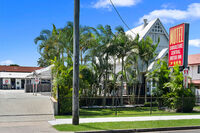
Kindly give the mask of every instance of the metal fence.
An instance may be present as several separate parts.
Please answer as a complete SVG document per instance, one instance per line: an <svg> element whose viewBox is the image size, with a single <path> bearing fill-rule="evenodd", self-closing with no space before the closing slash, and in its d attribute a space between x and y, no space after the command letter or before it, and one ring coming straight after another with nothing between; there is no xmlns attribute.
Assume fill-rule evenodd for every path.
<svg viewBox="0 0 200 133"><path fill-rule="evenodd" d="M199 96L193 97L179 97L181 98L175 100L172 98L151 97L147 97L147 98L143 97L133 96L123 96L123 104L121 104L120 99L121 101L121 97L104 97L100 96L102 97L80 97L79 106L80 104L80 115L87 117L88 116L108 115L109 116L115 115L126 116L136 116L157 115L175 115L179 113L186 113L190 112L192 114L199 114L200 116L200 98ZM59 104L59 108L66 103L61 103L61 100L65 99L65 101L69 104L72 98L70 97L62 97L60 100ZM173 103L176 108L173 108ZM194 108L192 108L193 106L193 102L194 104ZM193 109L191 112L191 108Z"/></svg>

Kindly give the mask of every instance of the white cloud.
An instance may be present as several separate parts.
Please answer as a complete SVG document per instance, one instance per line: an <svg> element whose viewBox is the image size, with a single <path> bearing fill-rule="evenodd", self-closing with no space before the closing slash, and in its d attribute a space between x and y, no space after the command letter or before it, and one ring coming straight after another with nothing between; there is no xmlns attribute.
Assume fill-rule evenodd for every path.
<svg viewBox="0 0 200 133"><path fill-rule="evenodd" d="M163 8L172 8L170 9L175 8L175 5L171 3L165 3L160 6Z"/></svg>
<svg viewBox="0 0 200 133"><path fill-rule="evenodd" d="M144 16L140 18L138 23L140 23L141 24L145 18L149 20L152 20L156 18L160 18L161 19L163 23L172 23L176 20L180 20L193 19L199 19L200 17L200 3L193 3L187 6L189 7L185 10L171 9L165 9L155 10L146 15L144 15Z"/></svg>
<svg viewBox="0 0 200 133"><path fill-rule="evenodd" d="M0 61L0 65L8 65L13 64L15 63L11 60L3 60L5 61Z"/></svg>
<svg viewBox="0 0 200 133"><path fill-rule="evenodd" d="M200 47L200 39L195 39L193 40L189 40L189 45L192 46L196 47Z"/></svg>
<svg viewBox="0 0 200 133"><path fill-rule="evenodd" d="M112 2L113 2L115 6L122 7L129 7L137 4L137 3L141 1L142 0L112 0ZM96 8L110 8L111 5L110 0L98 0L97 2L93 4L93 7Z"/></svg>

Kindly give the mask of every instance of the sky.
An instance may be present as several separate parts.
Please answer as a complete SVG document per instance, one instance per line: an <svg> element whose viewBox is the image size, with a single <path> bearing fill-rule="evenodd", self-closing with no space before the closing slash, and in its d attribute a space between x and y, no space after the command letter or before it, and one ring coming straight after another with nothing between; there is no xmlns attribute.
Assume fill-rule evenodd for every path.
<svg viewBox="0 0 200 133"><path fill-rule="evenodd" d="M38 48L36 44L34 44L34 39L39 35L41 30L47 29L52 30L52 24L55 24L57 28L64 27L68 21L73 21L73 15L74 5L73 0L0 0L0 65L18 64L22 66L37 66L37 61L40 56L38 52ZM190 24L189 43L189 54L195 54L200 53L200 0L112 0L122 17L129 27L133 28L141 24L143 19L147 17L148 21L159 17L161 21L168 32L170 27L174 26L181 23L186 22ZM128 30L122 22L118 16L108 0L81 0L80 19L80 24L90 26L96 27L100 24L105 25L111 25L113 29L117 26L123 26L127 30Z"/></svg>

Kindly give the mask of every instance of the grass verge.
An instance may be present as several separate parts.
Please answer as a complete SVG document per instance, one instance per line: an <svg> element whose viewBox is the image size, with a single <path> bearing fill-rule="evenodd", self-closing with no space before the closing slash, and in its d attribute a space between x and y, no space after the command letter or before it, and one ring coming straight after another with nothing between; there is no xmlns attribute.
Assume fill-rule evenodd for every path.
<svg viewBox="0 0 200 133"><path fill-rule="evenodd" d="M70 124L56 125L53 127L60 131L74 131L72 132L79 131L91 131L104 130L108 130L125 129L133 129L150 128L154 128L171 127L175 127L192 126L200 126L200 120L198 119L193 119L189 120L167 120L151 121L147 121L129 122L113 122L95 123L86 123L75 126Z"/></svg>

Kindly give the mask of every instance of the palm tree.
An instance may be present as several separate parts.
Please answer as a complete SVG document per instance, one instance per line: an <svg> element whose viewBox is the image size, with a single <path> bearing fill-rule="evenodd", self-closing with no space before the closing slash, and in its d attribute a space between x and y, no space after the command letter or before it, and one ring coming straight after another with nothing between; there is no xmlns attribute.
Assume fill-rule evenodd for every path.
<svg viewBox="0 0 200 133"><path fill-rule="evenodd" d="M116 34L114 42L114 45L116 45L116 50L117 48L116 53L117 57L121 59L121 71L122 69L121 74L121 91L120 98L121 96L120 104L123 105L123 98L124 82L124 65L125 57L129 55L128 54L132 53L132 51L135 47L135 43L132 39L131 37L126 35L124 30L123 27L117 27L116 30L117 31Z"/></svg>
<svg viewBox="0 0 200 133"><path fill-rule="evenodd" d="M96 43L95 44L96 39L95 41L96 38L94 34L93 35L93 30L95 30L91 27L85 26L84 27L80 27L80 55L81 63L82 65L84 60L86 65L87 57L87 54L89 54L88 49L89 51L89 49L94 47ZM86 56L86 59L83 58L85 58Z"/></svg>
<svg viewBox="0 0 200 133"><path fill-rule="evenodd" d="M50 38L52 33L51 32L50 30L42 30L40 33L40 35L34 39L34 43L39 45L38 48L38 52L39 52L41 56L38 61L38 65L42 67L45 67L51 64L50 63L46 58L50 58L50 52L45 51L48 49L48 44L47 42L49 38Z"/></svg>
<svg viewBox="0 0 200 133"><path fill-rule="evenodd" d="M112 45L113 37L114 35L110 26L108 25L104 26L100 25L97 27L98 33L97 31L97 35L99 42L99 49L101 49L102 55L100 55L104 58L106 67L104 77L104 86L103 84L104 90L104 94L103 105L107 104L106 103L106 94L108 90L107 89L108 75L110 74L108 74L110 70L109 57L110 48L109 50L108 47L111 43Z"/></svg>
<svg viewBox="0 0 200 133"><path fill-rule="evenodd" d="M149 62L153 60L153 59L156 55L155 52L160 40L159 38L158 41L155 45L153 42L151 38L147 36L146 38L141 40L142 41L139 41L139 37L138 35L136 42L137 42L138 50L138 54L139 58L142 62L142 69L141 71L145 73L149 72L148 71L148 68ZM147 82L145 78L145 102L147 102ZM144 71L144 67L145 65L146 69Z"/></svg>
<svg viewBox="0 0 200 133"><path fill-rule="evenodd" d="M128 55L128 56L125 61L126 76L127 84L130 86L132 86L132 93L133 99L134 101L137 85L138 87L139 79L139 75L138 56L137 51L135 51L135 54L132 54Z"/></svg>

